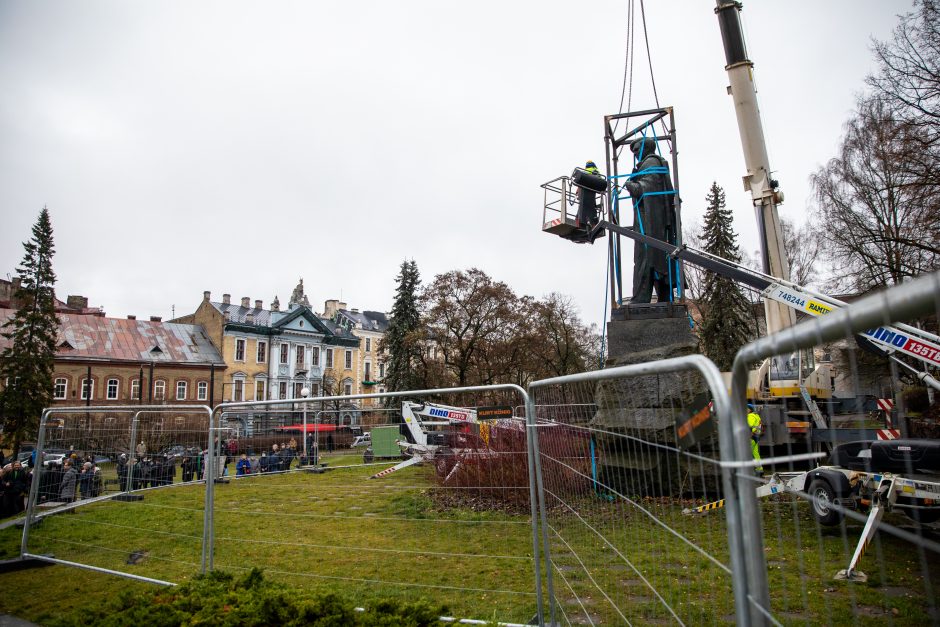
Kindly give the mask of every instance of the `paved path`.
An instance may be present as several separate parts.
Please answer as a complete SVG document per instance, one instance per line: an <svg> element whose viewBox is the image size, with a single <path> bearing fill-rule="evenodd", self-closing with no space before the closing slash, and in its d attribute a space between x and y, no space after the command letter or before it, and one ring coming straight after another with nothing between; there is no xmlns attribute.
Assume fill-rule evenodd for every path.
<svg viewBox="0 0 940 627"><path fill-rule="evenodd" d="M30 622L13 616L0 614L0 627L37 627L36 624Z"/></svg>

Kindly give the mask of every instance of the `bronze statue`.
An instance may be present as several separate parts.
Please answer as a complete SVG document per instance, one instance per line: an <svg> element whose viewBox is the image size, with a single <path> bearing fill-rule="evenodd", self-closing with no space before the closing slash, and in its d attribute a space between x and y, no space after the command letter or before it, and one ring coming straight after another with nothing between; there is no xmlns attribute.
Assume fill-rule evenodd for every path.
<svg viewBox="0 0 940 627"><path fill-rule="evenodd" d="M630 178L624 186L633 198L634 230L653 238L676 245L677 239L676 232L678 221L675 208L675 194L666 160L656 153L656 139L643 137L631 142L630 147L636 159L636 165ZM666 253L636 242L634 248L634 266L632 303L650 303L653 289L655 288L658 302L666 302L670 300L672 285L677 284L677 276L670 277L671 260Z"/></svg>

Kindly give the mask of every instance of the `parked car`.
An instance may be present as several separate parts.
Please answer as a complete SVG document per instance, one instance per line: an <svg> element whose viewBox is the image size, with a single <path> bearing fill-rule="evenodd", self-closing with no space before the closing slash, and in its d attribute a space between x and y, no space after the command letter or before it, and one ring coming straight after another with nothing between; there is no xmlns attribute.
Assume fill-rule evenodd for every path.
<svg viewBox="0 0 940 627"><path fill-rule="evenodd" d="M67 457L67 453L62 453L46 452L43 456L43 466L47 467L51 464L61 464L66 457Z"/></svg>
<svg viewBox="0 0 940 627"><path fill-rule="evenodd" d="M366 447L371 446L371 432L367 432L362 435L356 436L350 446L350 448L353 448L365 446Z"/></svg>
<svg viewBox="0 0 940 627"><path fill-rule="evenodd" d="M187 456L195 456L201 454L199 447L189 447L181 445L172 445L163 448L156 454L165 456L169 459L175 460Z"/></svg>

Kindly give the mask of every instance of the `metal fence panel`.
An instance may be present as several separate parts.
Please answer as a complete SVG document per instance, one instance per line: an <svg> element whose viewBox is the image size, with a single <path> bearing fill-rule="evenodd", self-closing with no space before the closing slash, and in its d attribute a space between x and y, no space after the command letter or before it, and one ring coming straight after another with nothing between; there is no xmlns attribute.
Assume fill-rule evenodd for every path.
<svg viewBox="0 0 940 627"><path fill-rule="evenodd" d="M564 624L644 624L662 622L696 624L733 621L740 568L732 568L732 561L741 558L736 506L725 508L726 517L697 518L690 513L693 507L724 498L733 505L734 494L727 491L732 476L719 464L721 449L731 443L726 419L724 435L719 428L728 411L727 393L713 364L700 356L691 356L535 382L529 386L532 408L530 417L547 560L552 620Z"/></svg>
<svg viewBox="0 0 940 627"><path fill-rule="evenodd" d="M32 475L21 547L21 554L133 578L164 583L179 581L205 568L205 488L198 484L204 472L209 433L207 407L90 407L49 409L42 416L37 444L31 460ZM175 491L168 488L187 484Z"/></svg>
<svg viewBox="0 0 940 627"><path fill-rule="evenodd" d="M754 624L773 623L843 624L869 622L918 625L939 622L940 552L937 521L940 517L940 443L937 439L937 349L937 315L940 310L940 274L932 274L862 299L845 308L833 307L825 314L743 347L735 359L732 386L735 482L739 493L750 609L746 619ZM803 373L796 389L755 399L754 389L773 390L773 366L788 359ZM758 438L761 461L753 459L748 411L758 411L771 428ZM754 466L763 467L763 476L755 477ZM879 345L897 350L873 351Z"/></svg>
<svg viewBox="0 0 940 627"><path fill-rule="evenodd" d="M365 604L377 598L426 599L445 604L458 617L523 623L539 613L541 587L535 574L539 546L535 541L524 418L513 413L513 406L525 407L526 393L516 386L485 386L395 393L222 405L215 412L223 418L240 414L267 415L268 427L238 439L233 457L258 463L258 472L239 473L230 462L227 475L214 487L211 567L233 572L263 566L266 576L309 590L341 590ZM403 418L402 396L417 403L412 414L425 407L428 450L413 440ZM509 409L509 419L473 421L465 418L483 407ZM367 399L384 399L386 407L364 407L344 425L344 408ZM277 463L261 468L261 459L277 459ZM223 420L216 429L230 429L231 422ZM345 427L356 427L354 437ZM361 440L370 435L368 446Z"/></svg>

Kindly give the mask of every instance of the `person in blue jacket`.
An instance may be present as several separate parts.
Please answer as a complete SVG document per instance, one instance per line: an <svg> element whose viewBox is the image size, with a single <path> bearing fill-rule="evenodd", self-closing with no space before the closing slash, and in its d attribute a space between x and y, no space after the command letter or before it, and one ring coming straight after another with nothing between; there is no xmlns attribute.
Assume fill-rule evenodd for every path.
<svg viewBox="0 0 940 627"><path fill-rule="evenodd" d="M251 463L249 459L248 461L247 455L243 453L240 458L236 465L236 476L241 476L245 475L250 474L251 470Z"/></svg>

